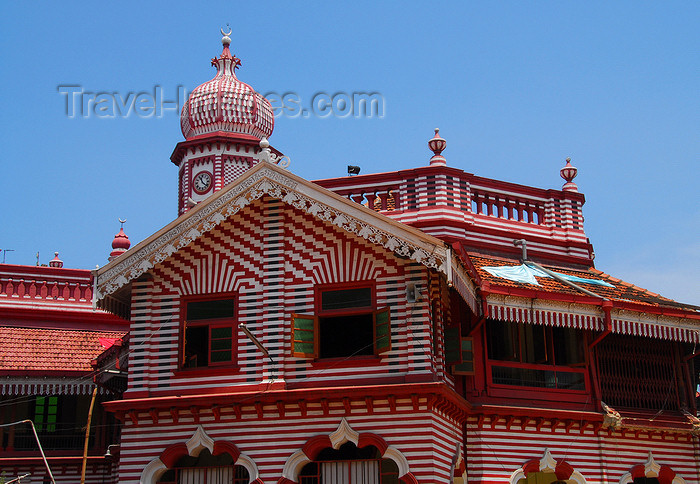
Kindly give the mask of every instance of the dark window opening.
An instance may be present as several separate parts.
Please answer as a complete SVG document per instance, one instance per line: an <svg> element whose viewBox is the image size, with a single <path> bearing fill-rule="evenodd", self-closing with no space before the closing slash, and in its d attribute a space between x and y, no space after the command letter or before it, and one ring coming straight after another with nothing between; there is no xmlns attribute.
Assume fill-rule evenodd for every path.
<svg viewBox="0 0 700 484"><path fill-rule="evenodd" d="M649 477L643 476L645 477L640 477L634 478L633 483L634 484L659 484L659 482L658 478L653 477Z"/></svg>
<svg viewBox="0 0 700 484"><path fill-rule="evenodd" d="M235 314L234 299L200 300L187 302L185 307L184 340L184 346L182 366L186 368L195 368L227 364L233 362L235 358L235 338L237 334L233 327Z"/></svg>
<svg viewBox="0 0 700 484"><path fill-rule="evenodd" d="M221 300L215 300L195 301L187 303L187 319L191 321L198 320L212 319L233 318L234 316L234 303L233 299L225 299Z"/></svg>
<svg viewBox="0 0 700 484"><path fill-rule="evenodd" d="M515 323L505 321L489 320L487 330L489 365L491 369L491 379L494 384L568 390L586 390L584 338L582 331L573 328L551 327L540 325Z"/></svg>
<svg viewBox="0 0 700 484"><path fill-rule="evenodd" d="M346 357L360 355L370 355L374 354L373 339L373 322L372 313L350 316L319 317L320 333L320 358Z"/></svg>
<svg viewBox="0 0 700 484"><path fill-rule="evenodd" d="M339 290L326 290L321 292L321 312L346 309L365 308L372 308L372 296L371 287L363 288Z"/></svg>
<svg viewBox="0 0 700 484"><path fill-rule="evenodd" d="M374 291L370 286L346 289L317 289L317 307L320 312L316 315L293 314L292 354L297 357L308 358L342 358L383 353L391 349L390 312L389 308L375 310Z"/></svg>

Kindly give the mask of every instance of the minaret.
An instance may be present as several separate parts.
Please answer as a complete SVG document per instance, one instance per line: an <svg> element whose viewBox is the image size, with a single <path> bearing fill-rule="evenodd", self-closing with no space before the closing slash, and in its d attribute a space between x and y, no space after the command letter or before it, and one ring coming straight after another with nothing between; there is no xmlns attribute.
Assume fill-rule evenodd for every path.
<svg viewBox="0 0 700 484"><path fill-rule="evenodd" d="M269 101L247 84L237 78L236 71L241 65L241 60L230 52L230 29L227 33L222 30L222 54L210 62L217 70L215 77L194 89L181 110L181 128L185 141L178 143L170 159L179 168L178 199L178 215L183 214L196 204L227 185L260 161L260 141L271 136L274 126L274 113ZM272 148L275 154L281 154Z"/></svg>

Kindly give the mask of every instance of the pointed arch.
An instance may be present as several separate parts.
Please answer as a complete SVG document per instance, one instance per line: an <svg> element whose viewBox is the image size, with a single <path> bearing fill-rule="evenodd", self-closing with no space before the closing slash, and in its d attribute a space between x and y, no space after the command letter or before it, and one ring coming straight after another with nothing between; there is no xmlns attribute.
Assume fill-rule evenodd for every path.
<svg viewBox="0 0 700 484"><path fill-rule="evenodd" d="M586 484L585 478L566 461L557 461L551 454L548 448L546 448L541 458L529 460L523 464L523 466L512 473L509 480L510 484L517 484L520 479L524 479L532 472L545 472L554 473L558 480L571 480L578 484Z"/></svg>
<svg viewBox="0 0 700 484"><path fill-rule="evenodd" d="M674 472L671 467L657 463L653 456L653 453L649 450L648 459L643 463L633 466L631 470L623 475L619 481L619 484L631 484L637 478L643 477L652 478L657 478L660 484L685 484L685 480Z"/></svg>
<svg viewBox="0 0 700 484"><path fill-rule="evenodd" d="M350 442L361 448L371 445L378 449L382 458L391 460L396 464L399 471L399 479L405 484L418 483L410 469L407 459L399 450L391 446L379 435L369 432L360 433L354 430L343 416L336 430L326 435L322 434L312 437L297 451L288 458L283 469L282 476L276 484L296 484L300 473L303 467L314 460L323 449L328 448L339 449L343 444Z"/></svg>
<svg viewBox="0 0 700 484"><path fill-rule="evenodd" d="M241 453L235 444L229 441L214 441L204 430L200 424L190 438L185 442L175 443L164 449L160 456L152 460L144 469L140 478L139 484L155 484L162 475L176 464L180 458L187 456L197 457L205 449L215 456L227 453L232 457L234 464L244 467L248 471L249 479L249 484L257 483L262 484L257 466L251 458Z"/></svg>

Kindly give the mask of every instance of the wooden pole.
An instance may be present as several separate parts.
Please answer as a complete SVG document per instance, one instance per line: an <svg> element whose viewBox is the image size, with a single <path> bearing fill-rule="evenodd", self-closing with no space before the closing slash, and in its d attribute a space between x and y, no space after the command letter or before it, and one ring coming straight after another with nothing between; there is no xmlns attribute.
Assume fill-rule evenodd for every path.
<svg viewBox="0 0 700 484"><path fill-rule="evenodd" d="M80 483L83 484L85 483L85 479L87 459L89 441L91 422L94 405L96 398L97 390L97 386L93 390L92 397L89 410L86 429L82 463L81 479Z"/></svg>

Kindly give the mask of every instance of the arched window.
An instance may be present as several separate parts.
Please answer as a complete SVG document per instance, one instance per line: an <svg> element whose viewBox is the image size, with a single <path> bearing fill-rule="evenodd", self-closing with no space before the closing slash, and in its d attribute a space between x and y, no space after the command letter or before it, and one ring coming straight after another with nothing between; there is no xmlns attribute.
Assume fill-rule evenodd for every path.
<svg viewBox="0 0 700 484"><path fill-rule="evenodd" d="M646 462L636 465L627 473L623 475L618 484L685 484L685 480L681 476L677 475L673 469L668 466L657 463L654 458L651 451L650 451Z"/></svg>
<svg viewBox="0 0 700 484"><path fill-rule="evenodd" d="M390 459L382 458L378 448L370 445L359 449L353 442L345 442L339 449L327 448L321 451L314 461L307 463L302 469L298 478L299 484L399 484L399 469L396 463Z"/></svg>
<svg viewBox="0 0 700 484"><path fill-rule="evenodd" d="M234 465L233 457L227 453L213 456L208 449L203 449L197 457L186 455L179 458L175 465L162 474L156 483L161 484L246 484L250 482L249 474L246 468L240 465Z"/></svg>
<svg viewBox="0 0 700 484"><path fill-rule="evenodd" d="M633 484L660 484L659 479L655 477L651 477L641 476L642 477L637 477L633 479Z"/></svg>
<svg viewBox="0 0 700 484"><path fill-rule="evenodd" d="M523 477L518 480L516 484L576 484L576 481L572 479L566 480L562 480L558 479L554 471L539 471L537 472L529 472L526 477Z"/></svg>

